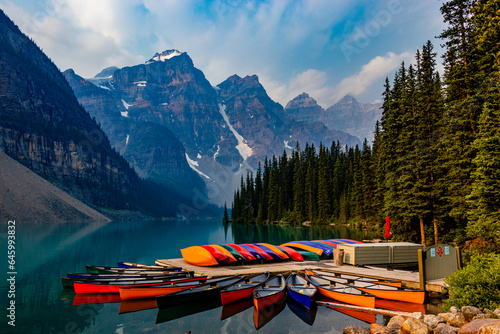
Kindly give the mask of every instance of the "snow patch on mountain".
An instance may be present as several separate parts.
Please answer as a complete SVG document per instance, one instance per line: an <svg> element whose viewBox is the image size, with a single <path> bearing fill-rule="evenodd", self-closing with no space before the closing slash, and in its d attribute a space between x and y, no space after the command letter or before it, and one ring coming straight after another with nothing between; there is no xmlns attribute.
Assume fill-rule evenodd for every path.
<svg viewBox="0 0 500 334"><path fill-rule="evenodd" d="M219 155L220 149L220 145L217 145L217 150L214 155L213 157L215 161L217 159L215 158Z"/></svg>
<svg viewBox="0 0 500 334"><path fill-rule="evenodd" d="M176 50L168 50L161 53L156 53L150 60L146 62L146 64L150 64L156 61L160 61L163 62L167 60L171 59L174 57L182 55L182 53Z"/></svg>
<svg viewBox="0 0 500 334"><path fill-rule="evenodd" d="M221 104L219 104L219 111L230 130L236 138L238 142L238 144L236 148L245 161L248 157L252 156L253 152L251 148L247 145L246 141L234 128L231 124L230 125L229 119L225 111L225 105Z"/></svg>
<svg viewBox="0 0 500 334"><path fill-rule="evenodd" d="M133 106L133 104L130 104L126 103L122 98L121 102L122 101L124 107L128 110L130 106L131 107Z"/></svg>
<svg viewBox="0 0 500 334"><path fill-rule="evenodd" d="M199 163L197 161L190 159L190 158L187 153L185 153L186 159L191 169L192 169L200 175L210 180L210 177L204 173L200 171L197 167L199 167Z"/></svg>

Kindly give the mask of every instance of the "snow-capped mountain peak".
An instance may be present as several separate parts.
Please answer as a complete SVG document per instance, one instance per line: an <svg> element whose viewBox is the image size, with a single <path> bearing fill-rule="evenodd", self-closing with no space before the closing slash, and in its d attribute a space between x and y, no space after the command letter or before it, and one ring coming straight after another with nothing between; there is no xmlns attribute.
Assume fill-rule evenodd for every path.
<svg viewBox="0 0 500 334"><path fill-rule="evenodd" d="M161 53L157 53L148 61L145 63L148 64L156 61L160 61L163 62L172 58L183 54L183 52L179 52L178 50L172 49L173 50L168 50L164 51Z"/></svg>

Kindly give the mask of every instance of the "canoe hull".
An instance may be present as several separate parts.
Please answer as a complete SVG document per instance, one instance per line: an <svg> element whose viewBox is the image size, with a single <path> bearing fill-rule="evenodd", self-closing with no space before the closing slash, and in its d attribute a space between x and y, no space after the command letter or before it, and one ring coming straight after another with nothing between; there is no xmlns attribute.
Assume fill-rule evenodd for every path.
<svg viewBox="0 0 500 334"><path fill-rule="evenodd" d="M255 288L255 286L244 289L231 291L225 291L221 292L221 297L222 305L227 305L243 299L251 297Z"/></svg>
<svg viewBox="0 0 500 334"><path fill-rule="evenodd" d="M425 300L425 291L420 290L414 291L400 291L382 290L369 288L357 287L361 290L371 294L378 298L405 302L419 304L423 304Z"/></svg>
<svg viewBox="0 0 500 334"><path fill-rule="evenodd" d="M199 281L193 281L193 284L189 285L179 286L171 285L173 286L164 287L158 286L160 287L150 288L145 287L121 288L119 289L119 293L122 300L128 300L144 298L148 298L175 293L181 291L200 285L204 281L197 280Z"/></svg>
<svg viewBox="0 0 500 334"><path fill-rule="evenodd" d="M257 310L258 311L263 310L266 308L268 308L282 300L286 295L286 290L284 289L280 292L276 293L272 295L261 298L254 298L254 305Z"/></svg>
<svg viewBox="0 0 500 334"><path fill-rule="evenodd" d="M106 284L92 283L78 282L74 282L74 289L77 294L81 294L86 293L86 294L93 293L112 293L119 294L119 287L142 287L149 286L164 285L172 282L166 281L155 283L145 283L133 284L129 283L119 284ZM186 278L184 279L177 279L173 282L177 283L193 281L199 280L199 278Z"/></svg>
<svg viewBox="0 0 500 334"><path fill-rule="evenodd" d="M287 289L288 294L294 301L310 310L311 306L312 299L315 297L311 297L298 293L300 292L297 292L292 289Z"/></svg>
<svg viewBox="0 0 500 334"><path fill-rule="evenodd" d="M230 285L238 283L240 281L244 280L244 277L238 276L233 276L223 279L216 283L208 283L192 289L188 289L170 294L158 296L156 298L157 304L159 308L167 308L183 304L194 302L198 302L201 300L206 300L214 298L220 301L220 294L221 290Z"/></svg>
<svg viewBox="0 0 500 334"><path fill-rule="evenodd" d="M269 272L267 272L262 274L256 275L247 279L243 283L243 281L223 289L221 292L221 297L222 305L227 305L246 298L252 296L254 289L262 285L269 277Z"/></svg>
<svg viewBox="0 0 500 334"><path fill-rule="evenodd" d="M257 311L261 310L261 311L267 308L274 307L273 305L285 299L286 295L286 285L284 277L280 274L269 279L265 282L263 286L260 286L254 290L253 294L254 306Z"/></svg>
<svg viewBox="0 0 500 334"><path fill-rule="evenodd" d="M183 257L185 261L191 264L199 266L216 266L219 264L215 257L207 250L200 246L192 246L180 250Z"/></svg>
<svg viewBox="0 0 500 334"><path fill-rule="evenodd" d="M345 303L364 307L375 308L375 296L364 296L348 294L340 292L332 291L319 286L317 286L318 292L322 295L328 298L340 301Z"/></svg>

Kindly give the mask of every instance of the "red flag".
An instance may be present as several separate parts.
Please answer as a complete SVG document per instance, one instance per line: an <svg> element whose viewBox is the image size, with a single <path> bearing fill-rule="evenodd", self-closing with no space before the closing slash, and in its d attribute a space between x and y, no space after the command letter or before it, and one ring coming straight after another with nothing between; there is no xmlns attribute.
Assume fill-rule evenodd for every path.
<svg viewBox="0 0 500 334"><path fill-rule="evenodd" d="M390 228L390 219L388 216L386 219L385 232L384 236L387 238L391 237L392 233L391 235Z"/></svg>

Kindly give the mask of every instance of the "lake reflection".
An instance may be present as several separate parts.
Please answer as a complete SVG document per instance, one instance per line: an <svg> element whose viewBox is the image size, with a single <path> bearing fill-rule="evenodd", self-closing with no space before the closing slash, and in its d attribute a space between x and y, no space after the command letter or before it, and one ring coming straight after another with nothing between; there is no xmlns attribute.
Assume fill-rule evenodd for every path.
<svg viewBox="0 0 500 334"><path fill-rule="evenodd" d="M61 224L16 222L16 327L8 326L5 315L0 327L1 333L185 333L189 330L193 333L256 333L253 316L253 306L221 321L222 307L218 306L195 314L182 316L159 314L158 309L146 307L140 311L120 313L120 303L115 301L108 303L85 303L79 297L74 306L74 295L62 290L60 278L69 272L85 272L85 264L115 266L117 261L152 263L157 259L181 257L179 249L193 245L231 243L266 242L278 244L291 240L344 238L361 239L365 237L360 231L333 227L254 226L248 225L240 226L222 225L219 220L200 220L196 221L157 221L94 223L71 223ZM302 320L287 307L260 329L258 333L297 333L313 331L317 333L341 333L344 327L350 324L363 324L363 322L325 307L319 307L312 327ZM0 235L1 245L7 245L7 230L4 226ZM8 288L4 278L0 286L0 294L6 297ZM169 320L157 323L158 319Z"/></svg>

